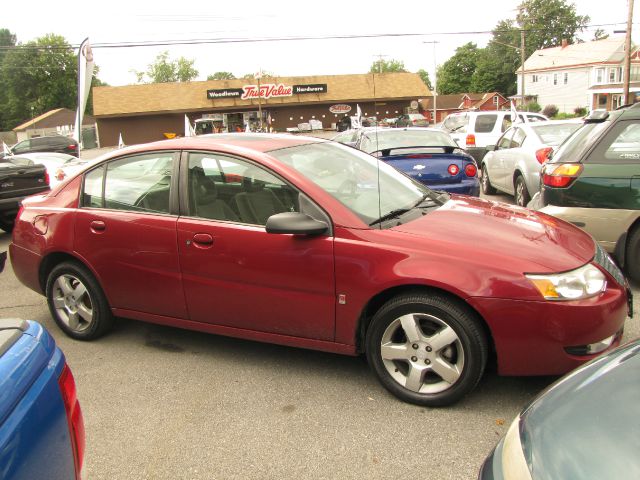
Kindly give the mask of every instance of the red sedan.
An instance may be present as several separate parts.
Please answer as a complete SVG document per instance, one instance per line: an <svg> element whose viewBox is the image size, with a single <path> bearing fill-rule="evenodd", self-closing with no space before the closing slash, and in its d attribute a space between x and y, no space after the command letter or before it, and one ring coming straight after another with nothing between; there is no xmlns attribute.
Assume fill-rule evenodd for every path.
<svg viewBox="0 0 640 480"><path fill-rule="evenodd" d="M566 223L540 213L473 198L432 191L371 156L336 143L311 138L243 133L171 140L119 150L71 178L47 194L26 199L16 223L10 251L14 272L25 285L45 295L55 321L68 336L89 341L109 331L116 316L267 342L352 355L365 353L375 374L389 391L408 402L431 406L450 405L475 388L491 355L496 355L499 373L510 375L560 374L619 344L630 301L626 282L620 271L588 235Z"/></svg>

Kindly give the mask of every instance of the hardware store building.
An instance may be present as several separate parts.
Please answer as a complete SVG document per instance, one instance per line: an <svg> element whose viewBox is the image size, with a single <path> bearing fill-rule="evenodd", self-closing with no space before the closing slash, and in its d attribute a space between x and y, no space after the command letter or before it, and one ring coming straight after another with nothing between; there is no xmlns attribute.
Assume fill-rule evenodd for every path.
<svg viewBox="0 0 640 480"><path fill-rule="evenodd" d="M176 135L185 135L185 114L192 125L198 119L209 119L217 132L259 128L261 113L263 129L280 132L311 128L331 129L344 115L355 115L358 105L364 117L392 118L407 112L422 112L423 100L432 94L418 75L411 73L384 73L324 76L262 78L260 83L255 79L243 79L191 82L145 84L114 87L93 87L94 114L97 122L101 147L117 145L120 133L126 145L159 140Z"/></svg>

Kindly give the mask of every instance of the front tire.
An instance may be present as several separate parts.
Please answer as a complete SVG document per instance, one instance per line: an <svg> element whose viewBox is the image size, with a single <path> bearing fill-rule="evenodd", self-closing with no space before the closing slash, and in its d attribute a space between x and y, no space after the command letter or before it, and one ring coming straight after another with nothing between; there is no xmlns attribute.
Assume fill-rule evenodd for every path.
<svg viewBox="0 0 640 480"><path fill-rule="evenodd" d="M416 293L397 296L386 303L374 316L366 335L366 352L369 363L383 386L401 400L422 406L439 407L453 404L472 391L481 379L486 365L488 354L487 340L475 314L460 301L439 293L425 294Z"/></svg>
<svg viewBox="0 0 640 480"><path fill-rule="evenodd" d="M63 262L53 268L47 279L46 288L46 297L51 314L57 325L70 337L80 340L92 340L101 336L111 329L113 324L113 318L105 296L98 282L87 268L75 262Z"/></svg>

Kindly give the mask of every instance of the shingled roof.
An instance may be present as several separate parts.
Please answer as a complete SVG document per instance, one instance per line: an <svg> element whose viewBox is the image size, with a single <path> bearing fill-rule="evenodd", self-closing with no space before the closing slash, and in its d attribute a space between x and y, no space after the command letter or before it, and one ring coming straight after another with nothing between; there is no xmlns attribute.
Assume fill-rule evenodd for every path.
<svg viewBox="0 0 640 480"><path fill-rule="evenodd" d="M240 89L244 85L255 84L255 80L237 79L229 80L147 84L112 87L93 87L93 103L95 117L107 117L174 112L181 113L239 107L258 106L257 100L242 100L238 98L229 98L207 99L207 89ZM372 74L335 75L295 77L278 77L263 79L262 83L282 83L286 85L303 84L328 84L327 92L262 99L262 105L280 105L324 102L371 101L389 99L415 99L424 98L432 94L417 73L384 73Z"/></svg>

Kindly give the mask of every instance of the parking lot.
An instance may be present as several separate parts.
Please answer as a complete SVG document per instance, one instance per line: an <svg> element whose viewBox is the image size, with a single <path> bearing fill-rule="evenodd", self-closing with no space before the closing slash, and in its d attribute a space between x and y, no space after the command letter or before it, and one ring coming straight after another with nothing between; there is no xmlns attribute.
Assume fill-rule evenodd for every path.
<svg viewBox="0 0 640 480"><path fill-rule="evenodd" d="M468 479L477 477L478 467L521 408L554 378L501 378L491 366L478 389L463 401L447 409L431 409L405 404L390 395L376 380L363 359L244 341L120 319L113 332L96 342L77 342L63 335L51 318L44 298L18 283L9 264L0 276L0 316L34 319L46 325L61 346L75 375L84 414L87 438L84 479L172 478L179 479L284 478L401 478ZM640 337L637 309L626 325L625 340ZM0 251L7 250L11 236L0 231ZM499 201L509 197L494 196Z"/></svg>

